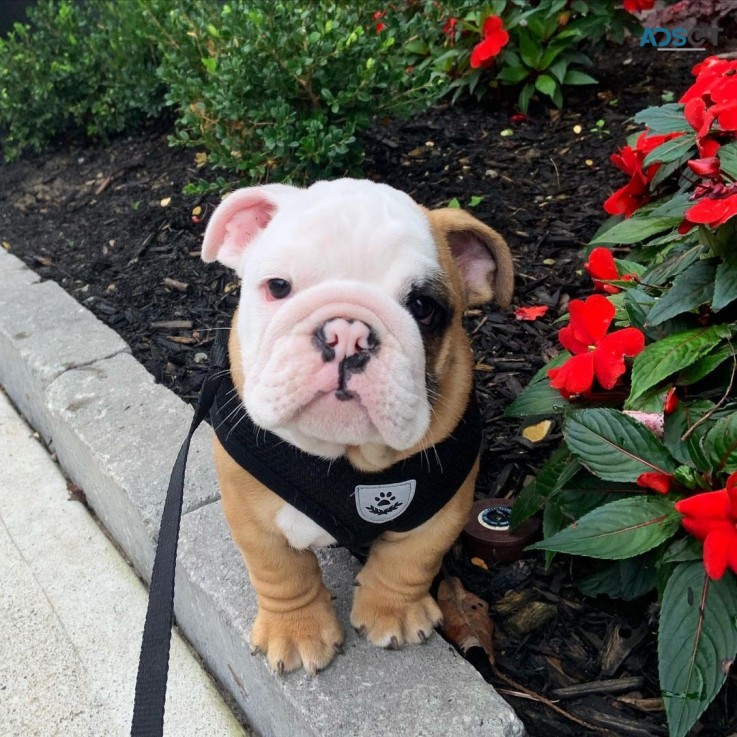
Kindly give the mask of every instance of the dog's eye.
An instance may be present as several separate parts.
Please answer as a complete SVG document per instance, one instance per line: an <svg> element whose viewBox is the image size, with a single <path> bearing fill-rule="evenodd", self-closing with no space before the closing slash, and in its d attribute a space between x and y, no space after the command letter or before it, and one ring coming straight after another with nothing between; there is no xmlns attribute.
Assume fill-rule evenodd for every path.
<svg viewBox="0 0 737 737"><path fill-rule="evenodd" d="M267 280L267 291L272 298L278 300L286 298L290 294L292 287L291 283L283 279L277 278Z"/></svg>
<svg viewBox="0 0 737 737"><path fill-rule="evenodd" d="M418 296L411 299L408 305L408 308L413 317L421 324L429 327L432 326L440 308L437 302L431 298L422 296Z"/></svg>

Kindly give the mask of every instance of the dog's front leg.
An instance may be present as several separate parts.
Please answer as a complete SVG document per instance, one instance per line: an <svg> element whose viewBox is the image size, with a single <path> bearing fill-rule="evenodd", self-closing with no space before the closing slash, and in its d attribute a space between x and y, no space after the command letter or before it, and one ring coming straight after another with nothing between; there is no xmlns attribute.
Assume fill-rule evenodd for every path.
<svg viewBox="0 0 737 737"><path fill-rule="evenodd" d="M283 501L239 467L215 438L215 455L224 511L234 539L242 555L258 599L258 612L251 633L252 644L256 650L265 653L272 668L281 674L303 666L312 676L329 664L340 649L344 635L332 605L330 592L324 585L316 556L310 550L294 550L275 525L274 518Z"/></svg>
<svg viewBox="0 0 737 737"><path fill-rule="evenodd" d="M468 478L450 502L426 523L411 531L402 533L386 533L374 543L365 566L358 575L351 618L352 625L372 643L379 646L396 649L407 643L424 643L442 619L439 607L428 591L439 570L443 556L451 546L465 524L473 499L473 493L478 467L478 461Z"/></svg>

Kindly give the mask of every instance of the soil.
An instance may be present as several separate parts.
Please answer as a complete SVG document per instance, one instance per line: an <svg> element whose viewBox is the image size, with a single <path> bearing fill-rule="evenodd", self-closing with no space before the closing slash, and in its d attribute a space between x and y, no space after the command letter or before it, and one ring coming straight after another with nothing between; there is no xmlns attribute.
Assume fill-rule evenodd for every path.
<svg viewBox="0 0 737 737"><path fill-rule="evenodd" d="M514 497L560 440L559 427L535 445L521 437L519 422L504 419L504 409L540 367L557 351L555 320L565 312L569 299L590 294L592 284L582 271L582 251L605 217L601 202L625 181L608 158L636 128L631 117L646 106L661 104L665 91L678 95L691 83L690 68L700 54L659 54L651 50L621 50L595 67L601 85L568 93L564 112L538 107L520 122L511 101L437 107L408 121L380 120L366 137L365 176L397 186L428 207L445 206L455 196L464 207L480 196L473 213L506 236L515 256L517 279L515 306L548 305L548 315L533 322L516 320L513 311L489 307L466 317L475 349L477 390L484 418L484 446L477 496ZM218 265L204 265L198 257L203 229L218 198L182 195L183 186L212 174L196 165L194 151L168 148L168 124L160 121L134 137L117 139L104 148L65 144L42 157L22 160L0 168L0 242L42 276L55 281L127 340L136 358L162 383L188 401L194 401L207 369L207 355L217 327L226 325L237 303L238 285L233 275ZM467 655L513 705L532 736L606 734L642 736L668 734L657 682L654 598L623 603L603 598L586 600L575 590L567 564L557 560L547 572L534 554L487 571L470 563L468 554L459 548L446 559L445 573L459 575L467 588L489 601L495 629L496 668L476 649ZM734 702L737 680L733 671L727 686L697 725L698 734L725 737L737 730ZM590 683L611 680L600 693Z"/></svg>

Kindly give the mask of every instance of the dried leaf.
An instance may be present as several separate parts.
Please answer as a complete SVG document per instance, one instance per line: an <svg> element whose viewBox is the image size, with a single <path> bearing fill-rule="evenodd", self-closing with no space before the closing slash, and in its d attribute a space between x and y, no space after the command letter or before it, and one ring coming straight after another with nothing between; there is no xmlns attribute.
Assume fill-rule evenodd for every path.
<svg viewBox="0 0 737 737"><path fill-rule="evenodd" d="M525 427L522 431L522 436L530 442L535 443L542 441L548 434L552 425L551 420L543 420L535 424Z"/></svg>
<svg viewBox="0 0 737 737"><path fill-rule="evenodd" d="M163 198L160 202L160 206L162 207L166 207L170 205L172 197L165 197L167 198Z"/></svg>
<svg viewBox="0 0 737 737"><path fill-rule="evenodd" d="M484 560L482 558L478 557L473 557L472 556L471 561L472 564L485 570L488 570L488 566Z"/></svg>
<svg viewBox="0 0 737 737"><path fill-rule="evenodd" d="M442 629L446 637L464 653L474 647L482 647L492 664L494 663L494 654L492 638L493 627L489 614L489 608L486 602L465 589L459 578L452 577L441 582L438 591L438 602L444 618Z"/></svg>

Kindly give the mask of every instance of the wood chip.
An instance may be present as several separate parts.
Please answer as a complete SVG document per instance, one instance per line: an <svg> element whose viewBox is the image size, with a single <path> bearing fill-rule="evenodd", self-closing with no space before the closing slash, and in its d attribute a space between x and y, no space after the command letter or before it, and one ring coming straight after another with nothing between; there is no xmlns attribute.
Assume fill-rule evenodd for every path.
<svg viewBox="0 0 737 737"><path fill-rule="evenodd" d="M188 284L168 277L165 277L163 281L164 286L174 290L182 292L186 292L189 286Z"/></svg>
<svg viewBox="0 0 737 737"><path fill-rule="evenodd" d="M191 329L194 323L190 320L175 320L169 320L154 322L150 325L152 329Z"/></svg>

